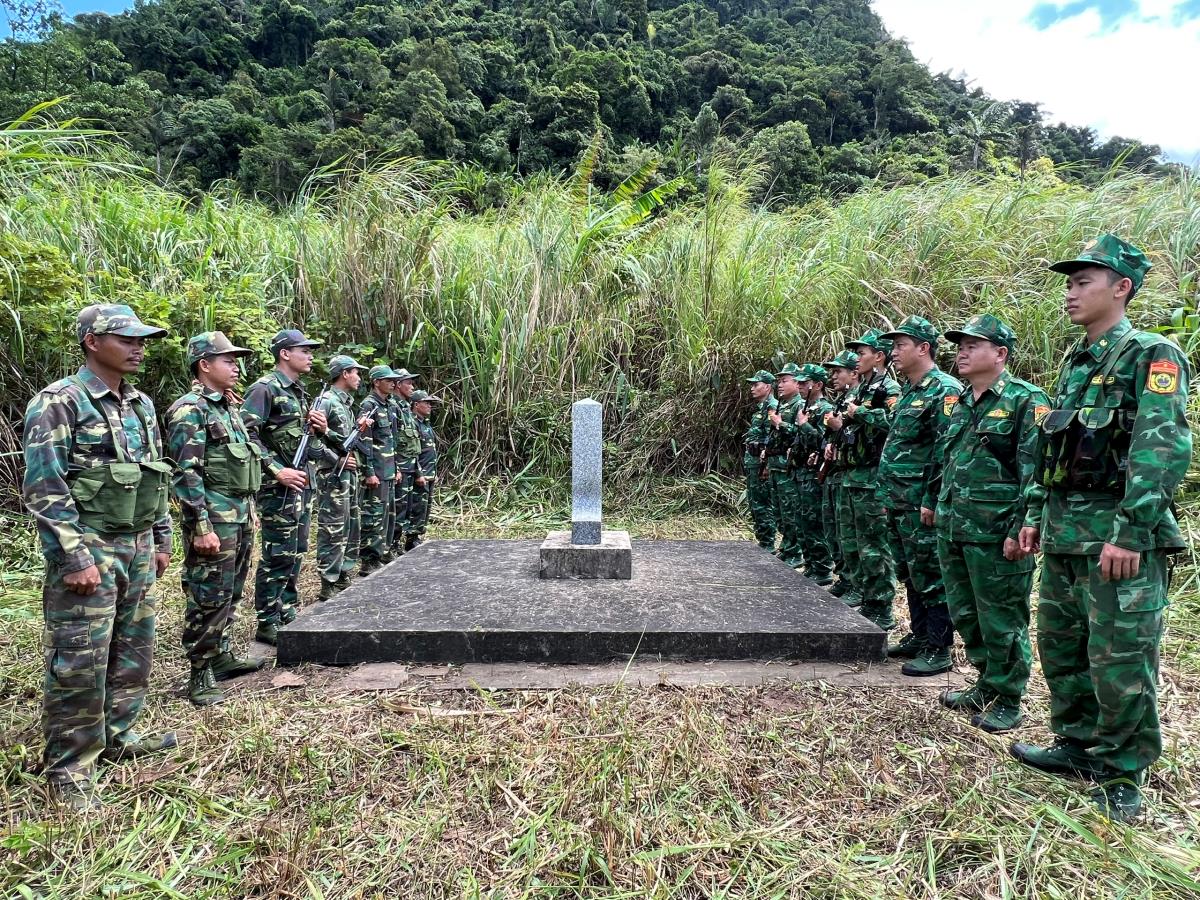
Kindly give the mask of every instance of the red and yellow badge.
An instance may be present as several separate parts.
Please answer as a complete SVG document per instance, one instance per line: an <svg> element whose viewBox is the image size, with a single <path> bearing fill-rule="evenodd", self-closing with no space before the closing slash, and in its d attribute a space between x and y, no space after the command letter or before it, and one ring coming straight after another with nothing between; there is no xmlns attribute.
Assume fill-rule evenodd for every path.
<svg viewBox="0 0 1200 900"><path fill-rule="evenodd" d="M1152 363L1149 370L1147 386L1150 391L1162 394L1172 394L1177 391L1179 384L1179 376L1180 370L1177 364L1168 360L1160 360Z"/></svg>
<svg viewBox="0 0 1200 900"><path fill-rule="evenodd" d="M889 396L886 401L888 409L892 409L896 404L898 400L898 396Z"/></svg>
<svg viewBox="0 0 1200 900"><path fill-rule="evenodd" d="M1050 411L1050 407L1046 405L1036 405L1034 410L1035 418L1035 425L1040 425L1049 413Z"/></svg>
<svg viewBox="0 0 1200 900"><path fill-rule="evenodd" d="M943 408L943 417L949 417L953 411L954 405L958 402L959 397L955 395L948 395L944 397Z"/></svg>

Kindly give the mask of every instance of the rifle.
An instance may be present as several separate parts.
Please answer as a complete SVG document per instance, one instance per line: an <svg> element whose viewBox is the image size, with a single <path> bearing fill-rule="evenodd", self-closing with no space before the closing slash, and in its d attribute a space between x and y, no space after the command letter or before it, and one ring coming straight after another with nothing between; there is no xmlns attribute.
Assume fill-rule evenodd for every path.
<svg viewBox="0 0 1200 900"><path fill-rule="evenodd" d="M795 465L795 451L799 450L803 451L802 442L802 437L798 426L791 444L788 448L786 453L787 469L789 473L800 466ZM798 415L807 415L809 407L809 398L806 397L802 407Z"/></svg>
<svg viewBox="0 0 1200 900"><path fill-rule="evenodd" d="M306 417L302 427L302 436L292 461L292 468L307 471L307 461L312 429L311 423ZM330 384L326 383L314 402L312 409L319 409L320 404L330 389Z"/></svg>
<svg viewBox="0 0 1200 900"><path fill-rule="evenodd" d="M343 456L335 470L334 475L335 479L340 477L351 454L363 450L363 440L367 429L373 422L373 416L363 416L357 426L343 442L342 447Z"/></svg>
<svg viewBox="0 0 1200 900"><path fill-rule="evenodd" d="M819 463L816 476L819 484L823 484L839 460L840 454L839 449L844 437L845 426L842 430L827 429L818 451ZM831 415L839 416L843 414L848 403L849 389L846 389L834 405ZM831 447L835 450L831 457L827 457L826 450Z"/></svg>

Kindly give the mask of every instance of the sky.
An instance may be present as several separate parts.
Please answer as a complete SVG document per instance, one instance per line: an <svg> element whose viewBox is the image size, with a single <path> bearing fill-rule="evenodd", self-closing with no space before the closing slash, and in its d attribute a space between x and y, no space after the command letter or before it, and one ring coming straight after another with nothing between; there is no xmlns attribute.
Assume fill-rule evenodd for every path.
<svg viewBox="0 0 1200 900"><path fill-rule="evenodd" d="M1200 0L870 0L891 33L908 41L916 57L936 72L948 71L1000 100L1041 101L1049 121L1092 126L1104 139L1116 135L1160 145L1171 159L1190 164L1200 163L1200 120L1192 94L1200 57ZM129 0L63 0L68 15L86 11L117 12L130 5Z"/></svg>
<svg viewBox="0 0 1200 900"><path fill-rule="evenodd" d="M1118 135L1161 146L1170 158L1191 165L1200 161L1200 117L1191 92L1197 83L1200 54L1200 0L872 0L872 5L892 34L907 40L916 58L936 72L949 71L998 99L1042 102L1048 121L1091 126L1104 138Z"/></svg>

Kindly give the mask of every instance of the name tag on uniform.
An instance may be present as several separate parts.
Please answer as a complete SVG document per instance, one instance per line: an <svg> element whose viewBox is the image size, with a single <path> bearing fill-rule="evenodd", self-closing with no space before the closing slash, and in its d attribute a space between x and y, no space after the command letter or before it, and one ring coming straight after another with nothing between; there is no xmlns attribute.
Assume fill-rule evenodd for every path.
<svg viewBox="0 0 1200 900"><path fill-rule="evenodd" d="M1004 409L997 408L990 411L987 415L987 417L1001 419L1009 417L1010 413Z"/></svg>
<svg viewBox="0 0 1200 900"><path fill-rule="evenodd" d="M910 405L914 408L919 408L925 405L925 400L914 400Z"/></svg>

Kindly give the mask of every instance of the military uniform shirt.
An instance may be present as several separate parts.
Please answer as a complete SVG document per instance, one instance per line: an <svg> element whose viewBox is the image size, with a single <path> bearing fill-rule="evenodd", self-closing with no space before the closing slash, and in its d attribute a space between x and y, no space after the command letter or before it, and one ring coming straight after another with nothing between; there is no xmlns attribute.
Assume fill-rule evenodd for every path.
<svg viewBox="0 0 1200 900"><path fill-rule="evenodd" d="M962 387L957 380L935 366L917 381L906 385L892 411L890 431L883 449L878 469L879 497L892 509L934 508L934 495L930 491L931 474L925 470L932 460L938 436L947 420Z"/></svg>
<svg viewBox="0 0 1200 900"><path fill-rule="evenodd" d="M421 442L421 449L418 459L419 470L425 477L436 477L436 465L438 456L435 433L428 419L416 418L416 422Z"/></svg>
<svg viewBox="0 0 1200 900"><path fill-rule="evenodd" d="M205 451L210 440L223 444L249 444L249 435L239 412L221 393L208 390L200 381L194 381L190 392L179 398L169 409L167 415L167 434L169 453L178 465L173 481L174 494L179 503L182 519L197 535L207 534L212 530L208 523L245 523L249 516L251 500L249 496L233 497L218 493L205 485Z"/></svg>
<svg viewBox="0 0 1200 900"><path fill-rule="evenodd" d="M144 462L161 456L162 443L152 400L127 382L122 380L119 397L85 365L71 378L62 379L46 387L30 401L26 412L23 438L26 468L22 485L25 504L35 518L44 555L66 574L87 568L95 562L83 539L83 531L68 483L70 477L83 470L123 460L114 443L114 434L126 462ZM171 553L171 520L167 514L152 525L156 552Z"/></svg>
<svg viewBox="0 0 1200 900"><path fill-rule="evenodd" d="M854 418L843 418L843 441L840 461L844 470L843 485L853 487L866 487L874 485L878 461L869 450L873 444L882 445L891 426L892 418L891 413L900 395L900 385L884 373L875 375L868 381L862 382L850 390L850 401L859 406ZM852 447L845 434L847 427L857 429L856 439ZM876 403L877 394L881 396L880 402Z"/></svg>
<svg viewBox="0 0 1200 900"><path fill-rule="evenodd" d="M391 409L395 438L397 467L410 473L415 468L419 474L418 458L422 447L416 424L416 418L407 400L395 396L391 397Z"/></svg>
<svg viewBox="0 0 1200 900"><path fill-rule="evenodd" d="M360 416L367 416L373 419L365 434L370 447L370 474L383 481L396 479L395 444L392 414L388 399L373 390L364 401L360 409Z"/></svg>
<svg viewBox="0 0 1200 900"><path fill-rule="evenodd" d="M749 427L744 436L744 443L749 444L764 444L768 442L772 428L769 417L769 412L778 408L778 400L772 395L757 404L751 416ZM758 457L747 452L744 457L748 465L751 461L757 463Z"/></svg>
<svg viewBox="0 0 1200 900"><path fill-rule="evenodd" d="M320 458L317 465L320 470L333 470L339 465L343 454L341 448L348 436L358 428L353 410L354 401L349 392L336 387L330 389L321 404L321 411L325 413L328 425L327 436L320 449ZM356 454L356 461L362 463L361 456Z"/></svg>
<svg viewBox="0 0 1200 900"><path fill-rule="evenodd" d="M283 470L291 467L302 436L304 420L308 412L308 398L300 383L293 380L277 369L259 378L250 388L243 404L242 415L251 440L260 450L265 465L273 478Z"/></svg>
<svg viewBox="0 0 1200 900"><path fill-rule="evenodd" d="M788 463L788 450L792 446L796 430L795 422L803 402L799 395L778 403L777 411L782 420L778 427L773 426L768 418L769 458L770 468L778 470L785 469Z"/></svg>

